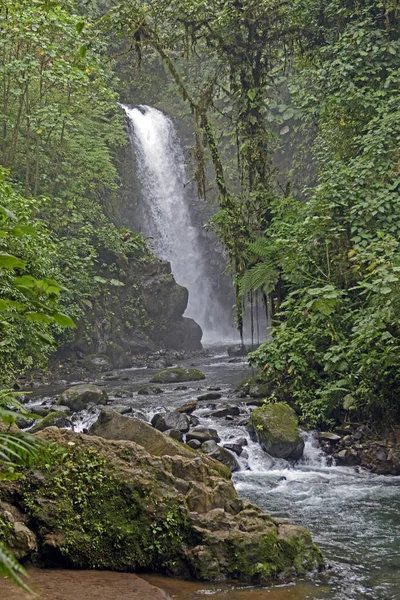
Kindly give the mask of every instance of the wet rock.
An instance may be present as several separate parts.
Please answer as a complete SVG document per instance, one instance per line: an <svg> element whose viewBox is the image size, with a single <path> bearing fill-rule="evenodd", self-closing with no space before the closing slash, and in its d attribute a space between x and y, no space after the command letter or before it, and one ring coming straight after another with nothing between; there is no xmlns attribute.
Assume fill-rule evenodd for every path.
<svg viewBox="0 0 400 600"><path fill-rule="evenodd" d="M336 460L339 465L348 466L354 466L360 463L360 458L356 450L351 448L347 448L339 451L335 456Z"/></svg>
<svg viewBox="0 0 400 600"><path fill-rule="evenodd" d="M241 444L235 443L225 443L223 446L223 447L239 456L241 455L243 450L243 446Z"/></svg>
<svg viewBox="0 0 400 600"><path fill-rule="evenodd" d="M208 392L208 393L201 395L196 399L199 401L206 401L217 400L221 398L222 396L223 395L217 392Z"/></svg>
<svg viewBox="0 0 400 600"><path fill-rule="evenodd" d="M105 405L108 399L108 395L106 391L101 389L97 386L89 384L80 384L71 387L62 393L57 400L57 405L66 405L73 411L80 411L87 407L89 403L101 404Z"/></svg>
<svg viewBox="0 0 400 600"><path fill-rule="evenodd" d="M138 391L138 395L158 395L164 393L162 389L156 386L142 386Z"/></svg>
<svg viewBox="0 0 400 600"><path fill-rule="evenodd" d="M87 356L83 361L83 365L88 371L92 373L109 371L112 367L112 360L108 356L104 355L91 354Z"/></svg>
<svg viewBox="0 0 400 600"><path fill-rule="evenodd" d="M123 415L125 414L132 413L132 408L128 406L117 406L113 405L113 410L114 410L120 414Z"/></svg>
<svg viewBox="0 0 400 600"><path fill-rule="evenodd" d="M235 457L230 451L223 447L217 445L217 444L214 440L210 440L205 442L201 444L201 451L213 458L221 462L230 469L231 473L240 470L239 464Z"/></svg>
<svg viewBox="0 0 400 600"><path fill-rule="evenodd" d="M200 449L201 445L201 443L200 441L196 439L193 439L186 442L188 446L192 448L193 449Z"/></svg>
<svg viewBox="0 0 400 600"><path fill-rule="evenodd" d="M189 441L195 439L202 443L207 441L212 440L216 442L220 442L220 439L216 430L215 429L198 426L191 430L186 436L186 440Z"/></svg>
<svg viewBox="0 0 400 600"><path fill-rule="evenodd" d="M176 387L175 386L174 391L184 391L188 389L188 386L182 385Z"/></svg>
<svg viewBox="0 0 400 600"><path fill-rule="evenodd" d="M237 416L240 414L240 410L238 406L236 405L227 405L223 407L212 412L211 415L213 417L218 418L230 416Z"/></svg>
<svg viewBox="0 0 400 600"><path fill-rule="evenodd" d="M178 430L185 433L189 431L190 423L189 417L183 413L179 413L175 411L173 411L166 413L159 413L153 416L151 423L156 429L163 432L167 430L173 429Z"/></svg>
<svg viewBox="0 0 400 600"><path fill-rule="evenodd" d="M233 364L237 363L241 363L244 361L241 358L237 357L236 358L232 358L228 360L228 363L232 363Z"/></svg>
<svg viewBox="0 0 400 600"><path fill-rule="evenodd" d="M190 415L190 425L193 427L195 427L199 425L200 423L200 419L198 417L194 415Z"/></svg>
<svg viewBox="0 0 400 600"><path fill-rule="evenodd" d="M177 440L175 441L183 442L183 433L180 431L176 429L169 429L163 432L165 433L163 434L167 435L173 439Z"/></svg>
<svg viewBox="0 0 400 600"><path fill-rule="evenodd" d="M215 392L221 391L221 387L217 386L209 386L207 389L210 391L217 391Z"/></svg>
<svg viewBox="0 0 400 600"><path fill-rule="evenodd" d="M73 424L71 420L67 414L57 411L56 412L52 412L43 418L31 428L30 433L36 433L44 429L44 428L54 426L60 428L73 428Z"/></svg>
<svg viewBox="0 0 400 600"><path fill-rule="evenodd" d="M18 417L20 418L17 418L16 423L17 427L22 430L27 429L27 428L32 426L35 422L35 419L22 417Z"/></svg>
<svg viewBox="0 0 400 600"><path fill-rule="evenodd" d="M176 409L176 412L181 413L189 414L189 415L194 411L195 411L198 406L197 402L193 400L191 400L182 406Z"/></svg>
<svg viewBox="0 0 400 600"><path fill-rule="evenodd" d="M375 456L376 460L381 461L387 461L388 457L386 453L382 448L375 453Z"/></svg>
<svg viewBox="0 0 400 600"><path fill-rule="evenodd" d="M318 432L317 437L321 440L331 442L336 442L340 441L341 437L341 436L336 434L332 432Z"/></svg>
<svg viewBox="0 0 400 600"><path fill-rule="evenodd" d="M258 441L263 449L273 457L294 460L298 460L302 456L304 449L304 441L300 436L298 426L298 420L295 412L288 404L279 402L274 404L267 404L254 410L250 418L249 425L249 430L252 437Z"/></svg>
<svg viewBox="0 0 400 600"><path fill-rule="evenodd" d="M237 345L229 346L227 350L228 356L233 357L237 357L246 356L250 350L249 348L244 345L238 344Z"/></svg>
<svg viewBox="0 0 400 600"><path fill-rule="evenodd" d="M169 369L161 370L151 378L151 383L170 383L190 381L195 381L205 379L205 375L200 371L196 369L171 368Z"/></svg>

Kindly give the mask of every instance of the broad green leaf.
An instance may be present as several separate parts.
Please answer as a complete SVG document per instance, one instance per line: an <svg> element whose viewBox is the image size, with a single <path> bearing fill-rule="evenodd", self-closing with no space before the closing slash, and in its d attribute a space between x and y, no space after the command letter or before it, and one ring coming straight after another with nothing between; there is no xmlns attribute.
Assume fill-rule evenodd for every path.
<svg viewBox="0 0 400 600"><path fill-rule="evenodd" d="M53 317L55 322L62 327L67 328L67 327L71 327L76 328L76 325L74 321L68 316L62 313L54 313Z"/></svg>
<svg viewBox="0 0 400 600"><path fill-rule="evenodd" d="M13 269L18 268L22 269L25 268L25 263L21 260L14 256L6 253L0 253L0 268L9 269Z"/></svg>

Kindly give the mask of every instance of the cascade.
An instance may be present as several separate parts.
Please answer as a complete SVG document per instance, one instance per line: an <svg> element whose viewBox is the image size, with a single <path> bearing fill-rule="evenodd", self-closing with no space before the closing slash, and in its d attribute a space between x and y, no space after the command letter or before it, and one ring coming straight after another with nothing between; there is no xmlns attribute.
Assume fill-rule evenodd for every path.
<svg viewBox="0 0 400 600"><path fill-rule="evenodd" d="M129 132L136 159L141 192L140 219L143 233L150 238L153 251L158 257L171 263L171 268L177 282L189 290L189 300L185 315L197 321L203 330L203 339L206 343L221 342L237 339L237 335L233 327L230 305L224 306L217 296L207 265L207 261L198 228L193 224L190 208L190 199L185 170L184 154L175 128L170 118L157 109L144 105L132 108L125 105L121 105L129 120Z"/></svg>

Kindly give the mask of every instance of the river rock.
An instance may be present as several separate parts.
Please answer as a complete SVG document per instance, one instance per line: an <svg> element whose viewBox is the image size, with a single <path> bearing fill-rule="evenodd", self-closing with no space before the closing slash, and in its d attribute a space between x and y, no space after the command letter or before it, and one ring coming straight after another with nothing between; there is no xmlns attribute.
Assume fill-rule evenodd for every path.
<svg viewBox="0 0 400 600"><path fill-rule="evenodd" d="M14 506L6 502L0 502L0 521L3 525L3 529L2 533L6 536L7 546L12 552L16 559L25 559L31 555L38 547L36 535L26 526L25 520L23 514Z"/></svg>
<svg viewBox="0 0 400 600"><path fill-rule="evenodd" d="M221 398L222 396L220 393L216 392L208 392L208 393L201 395L196 399L199 401L208 401L217 400Z"/></svg>
<svg viewBox="0 0 400 600"><path fill-rule="evenodd" d="M229 346L227 350L228 356L233 357L238 357L245 356L249 353L249 348L244 345L238 344L237 345Z"/></svg>
<svg viewBox="0 0 400 600"><path fill-rule="evenodd" d="M216 418L220 418L230 416L237 416L240 414L240 410L238 406L236 405L226 405L223 407L218 409L211 412L211 416Z"/></svg>
<svg viewBox="0 0 400 600"><path fill-rule="evenodd" d="M138 391L138 395L158 395L163 393L162 389L156 386L142 386Z"/></svg>
<svg viewBox="0 0 400 600"><path fill-rule="evenodd" d="M50 413L43 418L38 422L30 429L29 433L36 433L44 429L44 428L54 426L60 428L69 428L73 429L73 424L68 414L57 411Z"/></svg>
<svg viewBox="0 0 400 600"><path fill-rule="evenodd" d="M187 440L187 445L193 449L200 449L201 445L201 443L199 440L193 439L188 441Z"/></svg>
<svg viewBox="0 0 400 600"><path fill-rule="evenodd" d="M241 455L243 450L243 446L241 444L232 442L234 443L225 443L223 446L223 447L239 456Z"/></svg>
<svg viewBox="0 0 400 600"><path fill-rule="evenodd" d="M214 440L210 440L201 444L201 451L213 458L219 461L225 465L233 472L240 470L240 466L235 457L230 451L223 447L217 445L217 444Z"/></svg>
<svg viewBox="0 0 400 600"><path fill-rule="evenodd" d="M196 369L172 368L162 370L155 374L151 380L151 383L172 383L190 381L195 381L205 379L205 375L200 371Z"/></svg>
<svg viewBox="0 0 400 600"><path fill-rule="evenodd" d="M101 404L105 405L108 399L108 395L106 391L99 388L98 386L89 384L79 384L69 388L60 395L57 401L57 404L62 404L67 406L74 412L82 410L90 403Z"/></svg>
<svg viewBox="0 0 400 600"><path fill-rule="evenodd" d="M199 425L200 423L200 419L198 417L194 415L190 415L190 425L193 427L195 427Z"/></svg>
<svg viewBox="0 0 400 600"><path fill-rule="evenodd" d="M259 441L262 448L273 457L294 460L298 460L302 456L304 449L304 442L299 433L297 416L293 409L285 403L271 403L255 409L250 417L249 426L249 430L253 438Z"/></svg>
<svg viewBox="0 0 400 600"><path fill-rule="evenodd" d="M189 441L195 439L202 443L210 440L214 440L216 442L220 442L220 439L216 430L211 428L201 427L203 426L197 426L189 432L186 436L186 440Z"/></svg>
<svg viewBox="0 0 400 600"><path fill-rule="evenodd" d="M196 401L192 400L191 400L184 405L176 409L176 412L181 413L189 414L189 415L196 410L198 405Z"/></svg>
<svg viewBox="0 0 400 600"><path fill-rule="evenodd" d="M180 431L176 429L169 429L163 432L165 433L163 434L167 435L173 439L174 439L179 442L183 442L183 433Z"/></svg>
<svg viewBox="0 0 400 600"><path fill-rule="evenodd" d="M159 413L153 416L151 423L156 429L163 432L167 430L174 429L185 433L189 431L190 423L189 417L185 414L176 412L177 411L172 411L167 413Z"/></svg>
<svg viewBox="0 0 400 600"><path fill-rule="evenodd" d="M112 367L112 359L105 355L88 354L83 361L83 365L90 373L103 372L109 371Z"/></svg>
<svg viewBox="0 0 400 600"><path fill-rule="evenodd" d="M332 432L319 432L317 435L318 439L325 441L332 442L339 442L341 438L341 436L336 434Z"/></svg>

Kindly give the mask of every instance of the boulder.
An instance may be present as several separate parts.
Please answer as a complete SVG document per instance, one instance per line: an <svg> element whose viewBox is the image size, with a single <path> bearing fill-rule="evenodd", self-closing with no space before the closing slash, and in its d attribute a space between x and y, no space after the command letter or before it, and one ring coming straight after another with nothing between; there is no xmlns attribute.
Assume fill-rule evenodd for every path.
<svg viewBox="0 0 400 600"><path fill-rule="evenodd" d="M243 446L241 444L232 442L233 443L225 443L223 447L239 456L241 455L243 450Z"/></svg>
<svg viewBox="0 0 400 600"><path fill-rule="evenodd" d="M54 426L60 428L69 428L73 429L73 424L71 420L67 414L59 411L54 412L50 413L33 426L29 432L30 433L35 433L40 431L47 427Z"/></svg>
<svg viewBox="0 0 400 600"><path fill-rule="evenodd" d="M196 401L192 400L191 400L184 405L176 409L176 412L181 413L189 414L189 415L197 409L198 405Z"/></svg>
<svg viewBox="0 0 400 600"><path fill-rule="evenodd" d="M227 350L228 356L233 357L237 357L246 356L250 350L249 348L244 345L240 344L236 344L238 345L229 346Z"/></svg>
<svg viewBox="0 0 400 600"><path fill-rule="evenodd" d="M221 462L229 468L231 472L234 472L240 470L240 466L234 455L230 451L223 447L218 446L214 440L210 440L201 444L201 451L213 458Z"/></svg>
<svg viewBox="0 0 400 600"><path fill-rule="evenodd" d="M220 418L230 416L237 416L240 414L240 410L238 406L236 405L225 405L223 407L211 412L211 416L216 418Z"/></svg>
<svg viewBox="0 0 400 600"><path fill-rule="evenodd" d="M177 430L185 433L189 431L190 423L189 417L185 414L176 412L177 411L172 411L167 413L159 413L153 416L151 423L156 429L163 432L172 429Z"/></svg>
<svg viewBox="0 0 400 600"><path fill-rule="evenodd" d="M164 430L164 434L179 442L183 442L183 433L180 431L176 429L169 429L165 431Z"/></svg>
<svg viewBox="0 0 400 600"><path fill-rule="evenodd" d="M99 436L105 439L114 440L124 440L133 441L141 446L150 454L156 456L161 456L166 455L173 456L178 455L191 456L191 452L183 446L145 422L134 418L121 415L110 408L103 408L97 420L89 429L89 435Z"/></svg>
<svg viewBox="0 0 400 600"><path fill-rule="evenodd" d="M101 404L105 405L108 399L108 395L106 391L95 385L89 384L79 384L69 388L60 395L57 401L58 405L64 405L69 407L72 411L76 412L85 409L89 403Z"/></svg>
<svg viewBox="0 0 400 600"><path fill-rule="evenodd" d="M176 383L190 381L196 381L205 379L205 375L200 371L196 369L186 369L177 367L177 368L164 369L155 374L151 380L151 383L160 383L164 384L171 383Z"/></svg>
<svg viewBox="0 0 400 600"><path fill-rule="evenodd" d="M187 441L187 445L193 449L200 449L201 445L201 442L195 439L194 439Z"/></svg>
<svg viewBox="0 0 400 600"><path fill-rule="evenodd" d="M90 373L103 372L109 371L112 367L112 359L105 355L95 354L90 354L85 357L83 361L83 365Z"/></svg>
<svg viewBox="0 0 400 600"><path fill-rule="evenodd" d="M298 460L302 456L304 449L304 441L300 436L298 426L298 420L296 414L292 408L285 403L280 402L275 404L270 403L255 409L251 416L249 424L249 430L252 437L258 441L263 449L273 457L294 460Z"/></svg>
<svg viewBox="0 0 400 600"><path fill-rule="evenodd" d="M216 442L220 442L220 439L216 430L211 428L201 427L203 426L197 426L189 432L186 436L186 440L189 441L194 439L199 441L202 443L210 440L214 440Z"/></svg>
<svg viewBox="0 0 400 600"><path fill-rule="evenodd" d="M163 393L162 389L156 386L142 386L138 391L138 395L158 395Z"/></svg>
<svg viewBox="0 0 400 600"><path fill-rule="evenodd" d="M199 396L197 399L199 401L208 401L217 400L221 398L222 396L220 393L216 392L208 392L204 394Z"/></svg>
<svg viewBox="0 0 400 600"><path fill-rule="evenodd" d="M27 557L38 548L36 535L26 526L25 519L22 513L14 506L6 502L0 502L0 520L2 539L4 535L7 546L12 552L16 559L23 559Z"/></svg>
<svg viewBox="0 0 400 600"><path fill-rule="evenodd" d="M27 523L32 523L38 537L39 559L43 566L70 564L76 568L126 571L138 570L157 571L168 569L169 575L183 578L219 581L229 579L265 584L299 575L322 565L321 554L306 529L275 520L250 503L239 499L230 479L227 467L209 457L177 443L152 428L152 433L161 436L188 454L154 456L133 441L114 441L49 427L38 435L63 447L65 454L63 461L54 461L36 477L30 475L16 482L2 482L0 486L8 486L13 504L23 503ZM53 492L57 481L57 494Z"/></svg>

